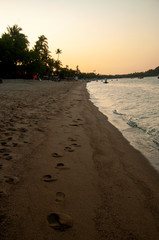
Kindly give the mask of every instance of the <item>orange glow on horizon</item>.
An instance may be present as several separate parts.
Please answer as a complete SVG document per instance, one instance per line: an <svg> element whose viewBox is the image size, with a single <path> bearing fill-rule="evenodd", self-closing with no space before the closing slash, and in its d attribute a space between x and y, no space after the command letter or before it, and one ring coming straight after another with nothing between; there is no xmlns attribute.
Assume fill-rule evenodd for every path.
<svg viewBox="0 0 159 240"><path fill-rule="evenodd" d="M33 47L39 36L44 34L48 39L49 46L53 59L57 58L55 51L59 48L63 51L60 55L60 59L64 67L67 65L74 70L78 64L81 72L91 72L95 69L98 74L120 74L144 71L155 68L159 65L159 27L158 29L159 16L158 12L159 6L159 1L155 0L126 0L66 0L52 1L48 0L44 1L40 0L31 1L7 0L1 3L0 14L1 25L0 34L6 32L7 27L17 24L23 29L23 33L27 35L30 43L30 47Z"/></svg>

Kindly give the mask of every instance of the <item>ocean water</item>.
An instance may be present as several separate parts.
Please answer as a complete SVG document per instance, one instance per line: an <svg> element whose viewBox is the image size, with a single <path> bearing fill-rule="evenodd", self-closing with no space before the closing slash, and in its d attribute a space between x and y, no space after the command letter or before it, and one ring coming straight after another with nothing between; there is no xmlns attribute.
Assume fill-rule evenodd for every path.
<svg viewBox="0 0 159 240"><path fill-rule="evenodd" d="M107 116L109 121L122 132L123 136L128 139L131 145L140 151L149 161L154 168L159 172L159 79L156 77L146 77L148 78L138 79L137 78L131 79L120 79L108 80L108 84L103 83L103 81L92 81L87 84L87 88L90 95L90 100L98 107L101 112Z"/></svg>

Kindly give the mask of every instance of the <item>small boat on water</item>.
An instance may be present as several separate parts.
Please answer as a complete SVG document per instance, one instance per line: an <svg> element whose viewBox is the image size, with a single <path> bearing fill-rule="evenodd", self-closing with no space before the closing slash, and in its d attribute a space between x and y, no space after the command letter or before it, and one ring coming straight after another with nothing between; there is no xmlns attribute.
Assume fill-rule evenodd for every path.
<svg viewBox="0 0 159 240"><path fill-rule="evenodd" d="M103 83L108 83L107 80L107 78L105 78Z"/></svg>

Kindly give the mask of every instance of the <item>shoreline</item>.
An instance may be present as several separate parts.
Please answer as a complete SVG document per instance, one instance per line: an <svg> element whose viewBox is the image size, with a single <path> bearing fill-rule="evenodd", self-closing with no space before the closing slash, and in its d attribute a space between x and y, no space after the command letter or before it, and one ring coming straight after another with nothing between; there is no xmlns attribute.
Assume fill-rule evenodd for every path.
<svg viewBox="0 0 159 240"><path fill-rule="evenodd" d="M100 83L92 83L92 87L90 82L87 86L88 91L90 91L90 98L94 105L98 107L99 111L100 111L105 115L108 117L108 121L119 130L122 134L129 142L133 147L141 152L149 161L152 166L159 172L158 158L159 150L158 145L156 140L157 136L153 136L150 134L148 134L148 129L144 128L144 124L140 123L141 112L139 110L139 118L138 116L136 120L132 120L135 121L133 126L133 123L131 126L131 119L135 119L135 115L131 116L131 118L130 117L128 112L124 112L120 110L114 110L115 107L118 108L120 107L117 102L117 106L114 106L114 104L116 104L113 99L111 103L109 103L110 100L108 95L108 103L111 106L107 107L104 103L106 101L105 97L103 100L104 94L102 91L102 97L100 97L100 92L98 89L96 94L94 96L94 91L96 87L100 89L101 88ZM150 124L151 124L153 120L153 115L151 120L150 118ZM121 83L128 84L129 81L125 83L121 80ZM124 105L126 108L125 103L121 105ZM145 112L145 113L147 117L147 112ZM145 85L142 81L143 86ZM131 87L131 82L129 83ZM113 109L112 105L112 103L114 107ZM112 84L112 88L113 90L113 86ZM109 89L108 87L108 91L109 93ZM122 109L125 107L121 107ZM145 126L148 124L147 122ZM151 80L153 79L148 79Z"/></svg>
<svg viewBox="0 0 159 240"><path fill-rule="evenodd" d="M94 105L89 99L89 94L84 83L64 82L57 83L56 82L32 82L28 84L0 86L1 96L1 107L0 115L2 120L1 125L1 167L0 171L1 177L0 181L2 205L1 212L2 239L31 240L73 239L82 240L88 239L95 240L111 239L118 240L134 239L157 240L159 236L159 175L144 156L137 150L133 148L123 136ZM61 217L65 214L66 231L55 230L53 226L59 227L59 223L55 216Z"/></svg>

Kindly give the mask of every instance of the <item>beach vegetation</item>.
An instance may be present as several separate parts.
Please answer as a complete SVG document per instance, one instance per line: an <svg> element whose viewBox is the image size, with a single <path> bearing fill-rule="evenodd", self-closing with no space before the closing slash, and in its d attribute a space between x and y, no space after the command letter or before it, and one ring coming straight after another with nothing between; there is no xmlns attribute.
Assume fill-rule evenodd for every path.
<svg viewBox="0 0 159 240"><path fill-rule="evenodd" d="M0 73L1 77L12 78L32 78L36 73L40 76L47 75L52 75L54 67L56 68L55 60L51 56L49 49L48 42L47 38L43 35L39 36L38 40L35 43L34 47L31 49L29 49L29 42L27 36L21 32L23 30L17 24L12 27L8 27L6 33L2 34L0 41Z"/></svg>

